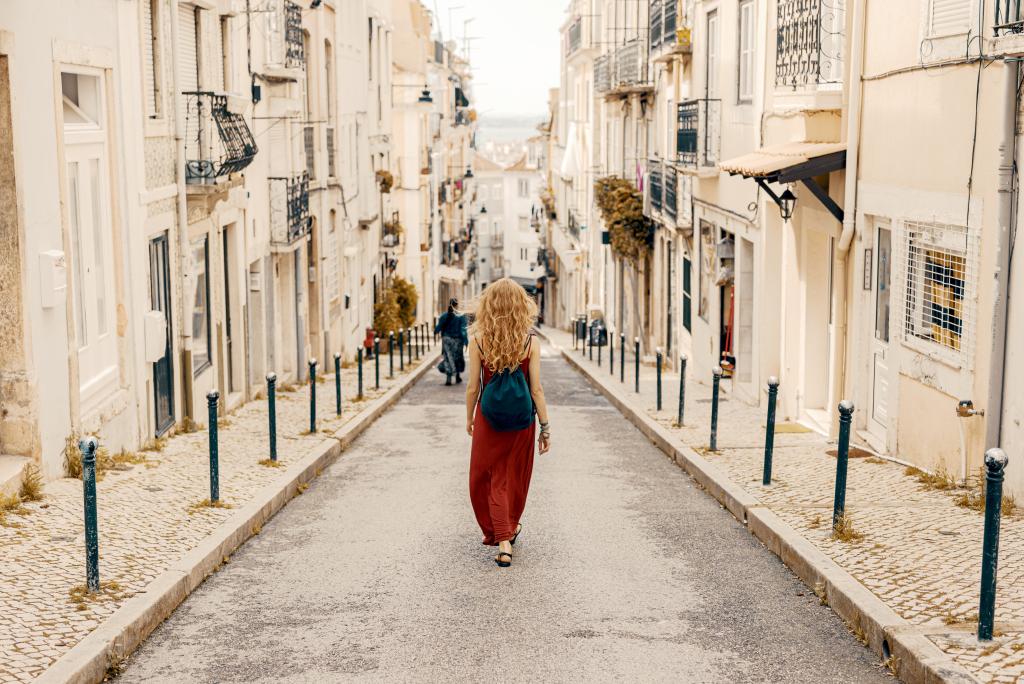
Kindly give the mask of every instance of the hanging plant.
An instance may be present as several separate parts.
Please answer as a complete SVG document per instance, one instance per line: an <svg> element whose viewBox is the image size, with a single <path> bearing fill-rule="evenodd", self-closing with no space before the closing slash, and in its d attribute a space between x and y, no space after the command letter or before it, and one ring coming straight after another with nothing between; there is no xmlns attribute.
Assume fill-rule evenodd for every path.
<svg viewBox="0 0 1024 684"><path fill-rule="evenodd" d="M399 315L404 327L410 327L415 323L416 313L416 308L418 301L418 294L415 285L399 276L396 276L393 280L391 288L395 295L397 304L399 309Z"/></svg>
<svg viewBox="0 0 1024 684"><path fill-rule="evenodd" d="M390 171L384 170L378 170L375 175L380 188L380 192L384 194L389 194L394 184L394 178Z"/></svg>
<svg viewBox="0 0 1024 684"><path fill-rule="evenodd" d="M595 183L595 201L610 235L611 246L613 253L636 264L652 250L653 225L643 213L643 196L629 180L608 176L598 179Z"/></svg>

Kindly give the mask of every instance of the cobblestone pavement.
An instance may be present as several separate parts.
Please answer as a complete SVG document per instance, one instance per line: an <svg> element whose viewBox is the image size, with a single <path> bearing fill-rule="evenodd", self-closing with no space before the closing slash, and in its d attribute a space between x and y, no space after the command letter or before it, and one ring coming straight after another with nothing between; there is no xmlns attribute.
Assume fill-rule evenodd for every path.
<svg viewBox="0 0 1024 684"><path fill-rule="evenodd" d="M100 570L104 596L75 602L72 590L85 584L82 484L79 480L65 479L47 484L42 502L25 504L21 514L8 514L0 529L0 683L30 681L134 595L142 592L153 579L207 536L231 514L231 509L193 507L209 497L209 466L206 429L173 437L158 451L139 452L145 461L109 472L98 484ZM382 386L375 391L372 361L364 366L366 392L363 403L356 402L357 384L355 367L342 370L343 417L335 416L335 389L333 373L316 386L320 435L309 435L309 384L291 389L280 386L277 399L278 459L284 467L311 450L329 434L357 415L358 407L382 394L401 377L396 366L396 380L387 381L387 356L382 357ZM282 476L282 470L257 463L268 456L266 401L252 401L219 420L220 499L237 509L263 488Z"/></svg>
<svg viewBox="0 0 1024 684"><path fill-rule="evenodd" d="M496 568L492 548L482 546L467 494L469 440L464 431L463 386L443 387L437 375L427 375L311 485L306 494L280 513L179 607L128 662L123 682L336 682L340 681L507 682L812 682L859 683L892 681L870 651L860 646L839 619L733 518L673 464L563 360L548 352L542 366L553 431L553 451L536 459L529 501L511 569Z"/></svg>
<svg viewBox="0 0 1024 684"><path fill-rule="evenodd" d="M709 453L711 374L702 382L691 367L688 372L684 428L676 427L679 374L663 375L663 411L656 411L656 371L650 364L641 365L641 391L632 404L678 435L678 439L727 472L733 482L743 487L885 602L899 615L915 625L927 625L930 639L984 682L1013 682L1024 679L1024 516L1018 514L1002 518L996 617L997 637L990 644L976 641L983 526L983 513L957 506L953 500L959 492L928 489L906 473L903 465L868 456L850 459L846 503L855 531L864 536L854 544L831 539L836 444L823 436L788 424L776 431L772 486L762 486L765 417L762 409L753 407L730 394L730 381L724 380L719 410L718 451ZM564 349L573 350L571 334L545 328L545 334ZM619 383L618 348L614 378L609 371L605 348L602 369L594 373L596 378ZM634 381L634 355L627 353L625 383L631 389ZM596 351L593 363L578 351L572 352L589 367L597 366Z"/></svg>

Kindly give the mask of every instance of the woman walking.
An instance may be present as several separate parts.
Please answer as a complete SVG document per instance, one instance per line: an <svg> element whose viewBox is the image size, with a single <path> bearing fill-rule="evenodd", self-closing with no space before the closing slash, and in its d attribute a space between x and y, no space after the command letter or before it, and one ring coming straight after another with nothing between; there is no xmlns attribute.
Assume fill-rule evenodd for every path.
<svg viewBox="0 0 1024 684"><path fill-rule="evenodd" d="M463 353L463 348L468 345L465 317L457 314L458 301L453 297L450 302L446 313L442 314L435 326L434 333L441 333L443 358L438 367L440 371L446 375L446 386L452 385L452 375L456 377L456 383L462 383L461 374L465 369L465 361Z"/></svg>
<svg viewBox="0 0 1024 684"><path fill-rule="evenodd" d="M540 422L538 445L541 455L551 448L547 407L540 379L540 344L531 331L538 312L534 301L520 285L506 277L488 285L475 304L475 319L471 329L469 375L466 398L468 432L472 438L470 470L470 495L475 515L483 534L483 544L499 546L495 562L501 567L511 566L512 548L522 530L520 520L525 506L534 460L535 413Z"/></svg>

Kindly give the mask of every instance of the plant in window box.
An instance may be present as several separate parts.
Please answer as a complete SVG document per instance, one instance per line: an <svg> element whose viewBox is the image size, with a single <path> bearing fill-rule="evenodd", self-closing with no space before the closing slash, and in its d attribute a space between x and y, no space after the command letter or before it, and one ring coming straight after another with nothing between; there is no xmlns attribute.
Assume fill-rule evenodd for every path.
<svg viewBox="0 0 1024 684"><path fill-rule="evenodd" d="M384 194L389 194L394 184L394 176L389 171L381 169L376 172L375 176L380 188L380 192Z"/></svg>

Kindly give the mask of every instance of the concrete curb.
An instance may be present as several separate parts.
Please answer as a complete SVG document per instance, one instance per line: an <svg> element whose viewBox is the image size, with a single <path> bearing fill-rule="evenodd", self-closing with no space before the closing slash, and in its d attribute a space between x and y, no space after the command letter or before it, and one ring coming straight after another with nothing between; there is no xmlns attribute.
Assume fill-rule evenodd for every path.
<svg viewBox="0 0 1024 684"><path fill-rule="evenodd" d="M267 521L300 492L300 486L313 480L363 432L391 407L424 375L433 367L442 352L438 344L434 350L421 357L419 366L318 445L305 456L287 468L278 480L265 487L198 545L183 556L150 583L146 591L131 598L112 615L45 670L36 681L42 684L58 683L89 684L103 681L109 669L116 670L121 662L143 642L161 622L167 618L185 598L197 588Z"/></svg>
<svg viewBox="0 0 1024 684"><path fill-rule="evenodd" d="M979 680L955 662L926 637L921 628L906 621L845 570L765 506L752 494L734 482L719 468L691 448L681 443L671 431L631 406L626 399L628 392L600 377L571 353L554 342L540 331L540 335L617 408L640 431L748 528L751 533L778 557L855 631L863 634L868 646L883 659L889 659L899 679L910 684L935 684L939 682L952 682L958 684L977 684Z"/></svg>

